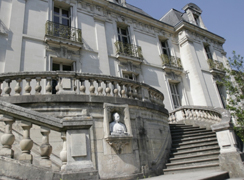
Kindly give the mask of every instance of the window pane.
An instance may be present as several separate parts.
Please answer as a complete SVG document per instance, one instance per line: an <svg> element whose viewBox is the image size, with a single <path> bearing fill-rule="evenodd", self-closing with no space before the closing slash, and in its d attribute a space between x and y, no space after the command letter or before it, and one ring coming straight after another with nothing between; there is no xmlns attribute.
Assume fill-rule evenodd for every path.
<svg viewBox="0 0 244 180"><path fill-rule="evenodd" d="M54 22L57 23L61 23L59 21L59 17L58 16L54 16Z"/></svg>
<svg viewBox="0 0 244 180"><path fill-rule="evenodd" d="M163 48L166 48L165 42L161 42Z"/></svg>
<svg viewBox="0 0 244 180"><path fill-rule="evenodd" d="M55 7L54 8L54 15L59 15L59 8Z"/></svg>
<svg viewBox="0 0 244 180"><path fill-rule="evenodd" d="M53 63L53 65L52 70L55 71L59 71L60 69L60 64L57 64Z"/></svg>
<svg viewBox="0 0 244 180"><path fill-rule="evenodd" d="M127 43L128 43L128 38L126 37L122 37L122 42Z"/></svg>
<svg viewBox="0 0 244 180"><path fill-rule="evenodd" d="M69 17L69 12L67 10L63 10L62 8L62 16L65 17Z"/></svg>
<svg viewBox="0 0 244 180"><path fill-rule="evenodd" d="M69 26L69 20L67 19L62 19L62 24L68 26Z"/></svg>
<svg viewBox="0 0 244 180"><path fill-rule="evenodd" d="M123 35L127 35L127 31L125 29L121 29L121 34Z"/></svg>
<svg viewBox="0 0 244 180"><path fill-rule="evenodd" d="M63 65L63 71L72 71L72 67L69 65Z"/></svg>
<svg viewBox="0 0 244 180"><path fill-rule="evenodd" d="M120 34L120 31L118 27L117 30L118 34Z"/></svg>

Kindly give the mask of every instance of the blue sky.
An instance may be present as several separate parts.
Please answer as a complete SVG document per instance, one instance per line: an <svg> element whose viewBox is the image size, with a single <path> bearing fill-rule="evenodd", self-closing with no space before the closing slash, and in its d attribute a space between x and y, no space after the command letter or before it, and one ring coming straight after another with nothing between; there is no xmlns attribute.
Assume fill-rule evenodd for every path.
<svg viewBox="0 0 244 180"><path fill-rule="evenodd" d="M227 57L232 56L232 51L235 50L237 54L244 56L244 0L190 0L192 1L186 0L127 0L127 3L131 4L142 9L154 18L159 19L171 9L173 8L182 12L183 12L182 8L187 4L191 2L194 3L202 9L202 15L201 15L205 25L209 31L214 33L226 39L226 41L224 45L224 49L227 53Z"/></svg>

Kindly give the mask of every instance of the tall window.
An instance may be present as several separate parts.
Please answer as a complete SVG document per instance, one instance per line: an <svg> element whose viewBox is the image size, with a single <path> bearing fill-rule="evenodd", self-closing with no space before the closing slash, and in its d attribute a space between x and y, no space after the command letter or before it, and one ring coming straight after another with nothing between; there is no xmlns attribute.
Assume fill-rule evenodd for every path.
<svg viewBox="0 0 244 180"><path fill-rule="evenodd" d="M128 43L130 43L130 37L128 32L128 28L125 28L117 27L118 36L118 40L121 42L130 44Z"/></svg>
<svg viewBox="0 0 244 180"><path fill-rule="evenodd" d="M67 10L56 7L54 7L54 35L60 37L68 39L72 38L71 37L71 32L70 25L71 21L70 16L70 12Z"/></svg>
<svg viewBox="0 0 244 180"><path fill-rule="evenodd" d="M212 59L212 56L209 46L204 46L205 51L208 59Z"/></svg>
<svg viewBox="0 0 244 180"><path fill-rule="evenodd" d="M169 60L170 58L170 51L167 40L166 41L162 41L161 44L162 49L162 53L168 57Z"/></svg>
<svg viewBox="0 0 244 180"><path fill-rule="evenodd" d="M217 88L220 96L223 107L226 108L226 103L224 91L224 87L222 85L218 84L217 83Z"/></svg>
<svg viewBox="0 0 244 180"><path fill-rule="evenodd" d="M174 106L174 108L177 108L181 106L180 94L179 93L178 88L178 84L174 83L169 83L172 97Z"/></svg>
<svg viewBox="0 0 244 180"><path fill-rule="evenodd" d="M199 23L199 16L194 14L193 17L194 15L194 19L195 21L197 26L201 25Z"/></svg>

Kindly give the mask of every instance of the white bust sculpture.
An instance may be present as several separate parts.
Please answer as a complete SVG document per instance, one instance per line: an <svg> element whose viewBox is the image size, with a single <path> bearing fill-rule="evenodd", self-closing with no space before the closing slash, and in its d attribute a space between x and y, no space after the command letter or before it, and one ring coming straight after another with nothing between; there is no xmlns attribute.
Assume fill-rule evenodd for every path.
<svg viewBox="0 0 244 180"><path fill-rule="evenodd" d="M126 126L122 123L119 122L120 118L120 116L116 111L114 114L113 112L112 119L113 117L113 122L111 122L109 126L111 135L126 135L129 133L125 132L128 130L126 130Z"/></svg>

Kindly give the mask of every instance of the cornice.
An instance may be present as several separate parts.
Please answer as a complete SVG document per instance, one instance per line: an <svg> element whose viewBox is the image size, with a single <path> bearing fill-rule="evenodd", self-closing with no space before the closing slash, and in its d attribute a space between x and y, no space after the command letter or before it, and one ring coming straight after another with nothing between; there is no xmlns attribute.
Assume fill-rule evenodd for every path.
<svg viewBox="0 0 244 180"><path fill-rule="evenodd" d="M190 31L199 34L197 35L201 35L205 38L208 38L214 41L216 41L221 44L224 44L225 40L224 38L213 33L207 30L201 28L197 26L192 24L185 21L180 21L175 27L175 33L177 33L184 29L188 29Z"/></svg>

